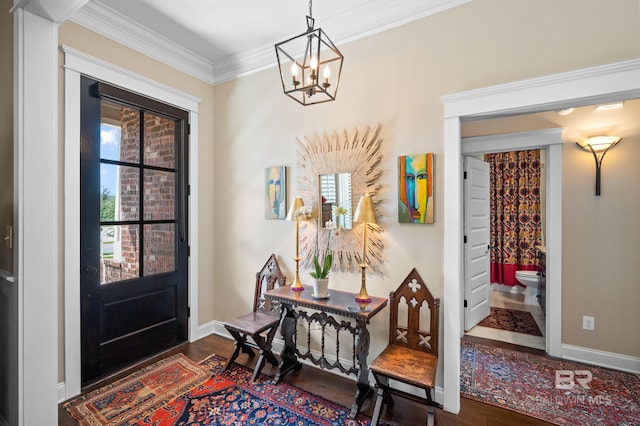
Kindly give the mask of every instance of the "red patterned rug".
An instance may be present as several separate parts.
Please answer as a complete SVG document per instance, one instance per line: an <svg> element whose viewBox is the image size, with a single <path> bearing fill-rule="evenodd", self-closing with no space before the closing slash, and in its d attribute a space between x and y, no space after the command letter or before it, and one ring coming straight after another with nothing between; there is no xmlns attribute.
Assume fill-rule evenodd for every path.
<svg viewBox="0 0 640 426"><path fill-rule="evenodd" d="M559 425L569 426L640 426L640 375L532 354L463 340L461 350L461 393L465 397L511 410Z"/></svg>
<svg viewBox="0 0 640 426"><path fill-rule="evenodd" d="M156 400L149 404L144 403L129 410L131 415L124 417L107 416L103 413L92 413L92 418L83 417L87 410L81 411L74 408L79 404L74 400L64 405L81 425L147 425L162 426L185 425L243 425L254 424L259 425L370 425L370 418L360 414L353 420L348 418L350 409L286 383L271 384L271 377L261 376L255 383L251 382L252 371L235 363L228 371L223 371L226 360L214 355L200 363L200 367L209 372L211 377L185 390L180 395ZM132 399L142 402L142 398L136 397L139 378L136 374L115 383L106 389L100 389L78 399L87 400L105 400L110 402L101 406L111 407L116 404L116 399ZM125 398L127 387L132 393L131 398ZM100 405L93 402L92 407ZM154 366L148 368L153 370Z"/></svg>
<svg viewBox="0 0 640 426"><path fill-rule="evenodd" d="M199 365L181 354L177 354L142 369L122 379L67 402L63 405L81 425L113 425L130 424L131 420L142 414L156 405L182 394L211 378L211 372L205 367Z"/></svg>
<svg viewBox="0 0 640 426"><path fill-rule="evenodd" d="M481 326L527 334L537 336L543 336L531 313L526 311L522 311L495 307L491 307L490 315L478 324Z"/></svg>

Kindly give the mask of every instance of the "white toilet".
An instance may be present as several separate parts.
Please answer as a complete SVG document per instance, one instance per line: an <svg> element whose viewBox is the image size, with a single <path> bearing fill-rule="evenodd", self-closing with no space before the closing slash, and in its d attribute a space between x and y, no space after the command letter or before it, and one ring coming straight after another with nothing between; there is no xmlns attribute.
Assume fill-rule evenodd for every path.
<svg viewBox="0 0 640 426"><path fill-rule="evenodd" d="M518 270L515 275L517 281L521 284L526 286L524 303L528 305L538 305L538 301L537 296L538 294L539 276L537 271Z"/></svg>

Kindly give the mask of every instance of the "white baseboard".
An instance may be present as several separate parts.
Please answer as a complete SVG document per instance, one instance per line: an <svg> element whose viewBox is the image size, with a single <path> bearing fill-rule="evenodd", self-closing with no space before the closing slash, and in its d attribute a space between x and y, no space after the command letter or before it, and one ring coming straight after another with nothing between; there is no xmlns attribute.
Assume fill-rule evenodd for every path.
<svg viewBox="0 0 640 426"><path fill-rule="evenodd" d="M57 386L57 393L58 403L63 403L66 399L66 387L65 382L59 382Z"/></svg>
<svg viewBox="0 0 640 426"><path fill-rule="evenodd" d="M227 332L219 321L212 321L198 326L198 340L212 334L218 334L222 331ZM222 330L218 330L218 326L220 329ZM227 334L227 336L231 336Z"/></svg>
<svg viewBox="0 0 640 426"><path fill-rule="evenodd" d="M602 367L638 374L640 374L640 358L582 347L564 344L562 346L562 358L565 359Z"/></svg>

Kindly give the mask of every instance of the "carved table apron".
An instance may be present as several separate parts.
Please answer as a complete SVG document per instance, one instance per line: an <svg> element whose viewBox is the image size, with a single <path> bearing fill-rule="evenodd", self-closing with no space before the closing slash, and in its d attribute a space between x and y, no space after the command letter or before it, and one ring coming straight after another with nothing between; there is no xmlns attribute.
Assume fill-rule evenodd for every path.
<svg viewBox="0 0 640 426"><path fill-rule="evenodd" d="M303 291L291 291L289 286L278 288L265 293L265 297L282 305L281 313L282 317L281 330L284 341L284 345L278 372L273 380L274 384L279 382L288 372L301 366L298 358L307 359L317 366L327 369L339 369L342 373L357 375L357 387L349 418L355 418L363 403L373 390L368 379L369 370L367 360L370 343L370 336L367 326L371 318L387 305L387 298L372 297L372 302L365 304L358 304L355 300L356 293L331 290L328 299L317 299L312 296L313 288L307 285ZM322 327L321 355L317 357L313 356L310 349L311 343L310 327L308 327L306 352L302 352L297 346L297 319L304 319L309 324L315 321ZM340 349L339 334L341 330L346 330L353 336L352 366L344 366L339 355ZM336 329L336 362L329 362L325 356L325 328L328 326ZM337 321L333 314L350 319L346 321ZM311 314L299 308L308 308L317 312Z"/></svg>

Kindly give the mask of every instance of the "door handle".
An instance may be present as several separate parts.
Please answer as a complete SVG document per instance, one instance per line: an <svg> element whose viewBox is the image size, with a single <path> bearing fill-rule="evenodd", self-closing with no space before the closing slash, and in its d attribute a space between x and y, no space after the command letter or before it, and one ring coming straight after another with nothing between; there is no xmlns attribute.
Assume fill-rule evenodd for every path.
<svg viewBox="0 0 640 426"><path fill-rule="evenodd" d="M84 268L84 272L89 274L93 274L97 272L97 268L96 267L92 265L89 265Z"/></svg>

